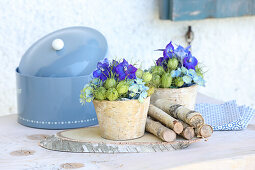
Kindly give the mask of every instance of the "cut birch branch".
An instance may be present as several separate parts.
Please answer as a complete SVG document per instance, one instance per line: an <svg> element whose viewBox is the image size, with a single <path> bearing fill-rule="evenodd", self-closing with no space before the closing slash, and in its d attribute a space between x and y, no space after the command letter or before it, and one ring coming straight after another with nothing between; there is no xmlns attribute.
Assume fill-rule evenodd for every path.
<svg viewBox="0 0 255 170"><path fill-rule="evenodd" d="M198 138L199 137L207 138L211 136L213 132L213 128L209 125L205 124L203 125L201 125L196 128L195 127L195 132Z"/></svg>
<svg viewBox="0 0 255 170"><path fill-rule="evenodd" d="M181 122L183 126L183 130L181 134L180 135L186 139L188 139L188 140L193 138L195 135L195 133L194 128L182 121L179 122Z"/></svg>
<svg viewBox="0 0 255 170"><path fill-rule="evenodd" d="M168 142L175 141L176 139L176 134L173 130L169 129L160 123L153 120L149 118L148 117L146 121L146 125L145 127L147 132L149 132L153 134L164 141Z"/></svg>
<svg viewBox="0 0 255 170"><path fill-rule="evenodd" d="M168 114L162 110L151 104L150 104L149 108L148 115L157 120L169 128L171 128L175 133L180 134L183 130L183 125L179 121Z"/></svg>
<svg viewBox="0 0 255 170"><path fill-rule="evenodd" d="M161 109L168 114L172 116L177 119L179 119L190 125L195 128L199 126L204 124L204 120L201 114L195 111L189 109L183 106L178 104L174 104L170 101L165 99L159 99L155 102L155 106L156 106Z"/></svg>

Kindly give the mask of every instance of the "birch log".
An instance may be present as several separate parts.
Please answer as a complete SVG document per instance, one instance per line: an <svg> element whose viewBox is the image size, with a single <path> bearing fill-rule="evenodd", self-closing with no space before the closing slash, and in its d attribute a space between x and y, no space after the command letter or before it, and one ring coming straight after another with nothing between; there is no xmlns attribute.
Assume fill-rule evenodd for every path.
<svg viewBox="0 0 255 170"><path fill-rule="evenodd" d="M197 137L201 137L206 138L211 136L213 132L213 130L211 126L206 124L202 124L204 125L201 125L196 128L195 127L195 132L197 136Z"/></svg>
<svg viewBox="0 0 255 170"><path fill-rule="evenodd" d="M175 133L180 134L183 130L183 125L176 119L169 115L165 112L162 110L158 108L153 105L150 104L149 109L148 115L162 123L166 126L172 129Z"/></svg>
<svg viewBox="0 0 255 170"><path fill-rule="evenodd" d="M201 114L195 111L189 109L183 106L178 104L174 104L170 101L165 99L159 99L155 102L155 106L156 106L161 109L168 114L172 116L177 119L179 119L192 126L196 128L197 127L204 124L204 120Z"/></svg>
<svg viewBox="0 0 255 170"><path fill-rule="evenodd" d="M188 139L188 140L193 138L195 135L195 133L194 128L182 121L179 122L181 122L183 126L183 130L181 134L180 135L186 139Z"/></svg>
<svg viewBox="0 0 255 170"><path fill-rule="evenodd" d="M147 118L146 123L146 131L153 134L164 141L168 142L175 141L176 139L176 133L170 129L165 127L165 126L158 122L151 120L153 119Z"/></svg>

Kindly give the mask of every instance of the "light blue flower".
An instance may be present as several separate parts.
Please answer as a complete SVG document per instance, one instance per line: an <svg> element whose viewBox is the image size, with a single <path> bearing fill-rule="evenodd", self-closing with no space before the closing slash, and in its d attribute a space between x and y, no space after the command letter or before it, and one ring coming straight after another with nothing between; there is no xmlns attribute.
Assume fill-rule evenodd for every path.
<svg viewBox="0 0 255 170"><path fill-rule="evenodd" d="M91 80L90 83L91 86L102 86L102 82L99 78L95 78Z"/></svg>
<svg viewBox="0 0 255 170"><path fill-rule="evenodd" d="M197 76L193 78L193 81L197 84L201 86L205 86L205 82L203 78L201 76Z"/></svg>
<svg viewBox="0 0 255 170"><path fill-rule="evenodd" d="M146 83L142 81L144 80L143 79L138 78L132 82L136 82L136 84L143 85Z"/></svg>
<svg viewBox="0 0 255 170"><path fill-rule="evenodd" d="M192 80L192 78L186 75L184 76L183 77L183 81L187 84L191 84Z"/></svg>
<svg viewBox="0 0 255 170"><path fill-rule="evenodd" d="M149 90L149 87L145 86L144 85L142 91L146 91Z"/></svg>
<svg viewBox="0 0 255 170"><path fill-rule="evenodd" d="M145 98L147 98L148 95L146 91L145 91L140 94L138 99L140 103L143 103Z"/></svg>
<svg viewBox="0 0 255 170"><path fill-rule="evenodd" d="M181 69L179 68L177 70L173 70L171 71L171 75L174 79L174 77L179 77L181 74Z"/></svg>
<svg viewBox="0 0 255 170"><path fill-rule="evenodd" d="M181 67L181 70L182 74L187 75L188 75L188 71L187 68L183 67Z"/></svg>
<svg viewBox="0 0 255 170"><path fill-rule="evenodd" d="M131 84L129 88L128 97L131 99L137 99L140 101L138 102L143 102L144 99L147 98L148 94L147 95L147 90L149 90L149 87L146 86L142 79L136 78L138 79L131 80L130 83Z"/></svg>
<svg viewBox="0 0 255 170"><path fill-rule="evenodd" d="M191 76L189 77L193 78L198 75L196 73L195 70L191 69L190 69L188 71L188 76Z"/></svg>
<svg viewBox="0 0 255 170"><path fill-rule="evenodd" d="M133 93L138 93L139 87L137 84L134 84L129 87L129 91Z"/></svg>

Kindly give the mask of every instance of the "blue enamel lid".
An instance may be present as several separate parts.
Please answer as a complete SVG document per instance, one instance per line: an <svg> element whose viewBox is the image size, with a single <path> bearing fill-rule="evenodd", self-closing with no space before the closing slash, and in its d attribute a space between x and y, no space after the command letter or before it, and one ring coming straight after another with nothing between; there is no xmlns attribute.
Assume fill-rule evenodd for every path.
<svg viewBox="0 0 255 170"><path fill-rule="evenodd" d="M19 72L25 75L35 76L42 77L65 77L82 76L91 74L96 67L97 66L97 62L101 60L106 57L108 49L107 41L103 35L98 31L94 29L86 27L69 27L54 32L47 35L39 40L35 43L26 51L21 60L19 66Z"/></svg>

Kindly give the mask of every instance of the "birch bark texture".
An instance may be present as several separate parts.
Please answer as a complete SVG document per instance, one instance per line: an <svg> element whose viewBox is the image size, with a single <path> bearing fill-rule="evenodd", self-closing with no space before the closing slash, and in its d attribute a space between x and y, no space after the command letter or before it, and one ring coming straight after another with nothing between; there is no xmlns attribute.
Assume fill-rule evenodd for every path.
<svg viewBox="0 0 255 170"><path fill-rule="evenodd" d="M150 104L149 107L148 115L157 120L169 128L170 128L175 132L178 134L180 134L183 130L183 125L178 120L174 118L170 115L165 112L159 108L154 106L155 105Z"/></svg>
<svg viewBox="0 0 255 170"><path fill-rule="evenodd" d="M165 99L159 99L155 102L155 106L161 109L168 114L177 119L179 119L190 125L195 128L199 127L199 126L204 124L204 120L201 114L193 110L191 110L187 108L186 107L179 104L174 104L170 101Z"/></svg>
<svg viewBox="0 0 255 170"><path fill-rule="evenodd" d="M160 123L149 118L147 118L146 123L146 131L153 134L164 141L168 142L175 141L176 139L176 133L172 130L168 128L167 128L163 125Z"/></svg>
<svg viewBox="0 0 255 170"><path fill-rule="evenodd" d="M88 127L90 128L85 128L69 130L60 132L55 135L48 137L40 142L40 146L46 149L57 151L71 152L90 153L132 153L155 152L160 152L173 151L186 148L192 143L197 142L201 139L198 138L190 140L186 140L179 138L172 142L164 142L160 139L151 134L147 133L142 137L137 139L126 141L113 141L102 138L100 135L99 127Z"/></svg>
<svg viewBox="0 0 255 170"><path fill-rule="evenodd" d="M180 104L192 110L194 110L196 101L198 85L192 85L194 86L179 88L156 88L154 94L152 94L151 99L151 104L155 104L155 102L159 99L166 99L170 101L175 104Z"/></svg>

